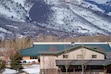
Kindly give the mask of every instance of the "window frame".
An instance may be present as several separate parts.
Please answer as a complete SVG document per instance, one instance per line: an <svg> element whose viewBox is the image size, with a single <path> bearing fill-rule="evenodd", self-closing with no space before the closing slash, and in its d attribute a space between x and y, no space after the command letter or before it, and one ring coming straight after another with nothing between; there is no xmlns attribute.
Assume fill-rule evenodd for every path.
<svg viewBox="0 0 111 74"><path fill-rule="evenodd" d="M68 58L68 55L64 54L66 55L63 55L63 58Z"/></svg>
<svg viewBox="0 0 111 74"><path fill-rule="evenodd" d="M30 59L37 59L37 56L30 56Z"/></svg>
<svg viewBox="0 0 111 74"><path fill-rule="evenodd" d="M97 58L97 55L94 55L93 53L92 58Z"/></svg>
<svg viewBox="0 0 111 74"><path fill-rule="evenodd" d="M78 54L77 57L77 59L82 59L82 55L80 54Z"/></svg>

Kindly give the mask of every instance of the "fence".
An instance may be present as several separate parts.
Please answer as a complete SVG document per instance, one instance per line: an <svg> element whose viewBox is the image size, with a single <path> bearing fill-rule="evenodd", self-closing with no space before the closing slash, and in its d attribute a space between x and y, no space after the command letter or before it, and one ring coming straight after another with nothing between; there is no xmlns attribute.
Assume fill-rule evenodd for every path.
<svg viewBox="0 0 111 74"><path fill-rule="evenodd" d="M41 70L40 74L42 74L42 71L44 71L44 74L66 74L66 72L62 72L57 70L58 69L44 69L46 70ZM86 71L88 72L84 72L84 74L104 74L104 72L100 71L95 71L97 72L91 71ZM80 71L78 72L67 72L67 74L82 74L82 72Z"/></svg>
<svg viewBox="0 0 111 74"><path fill-rule="evenodd" d="M104 72L84 72L84 74L104 74ZM68 72L67 74L82 74L82 72ZM58 72L58 74L65 74L67 73L65 72Z"/></svg>

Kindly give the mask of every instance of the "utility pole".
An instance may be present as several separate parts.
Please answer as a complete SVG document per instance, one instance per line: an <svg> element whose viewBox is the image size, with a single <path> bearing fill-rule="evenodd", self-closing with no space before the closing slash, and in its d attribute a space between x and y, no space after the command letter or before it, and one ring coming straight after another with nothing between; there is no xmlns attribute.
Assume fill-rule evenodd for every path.
<svg viewBox="0 0 111 74"><path fill-rule="evenodd" d="M65 67L66 65L65 69L66 67L66 74L67 74L68 70L68 58L67 60L68 56L66 59L66 60L65 64L66 62Z"/></svg>
<svg viewBox="0 0 111 74"><path fill-rule="evenodd" d="M42 74L44 74L44 55L42 59L43 65L43 67Z"/></svg>
<svg viewBox="0 0 111 74"><path fill-rule="evenodd" d="M65 41L64 39L64 44L65 56L65 62L66 74L69 74L67 73L68 71L68 53L65 45Z"/></svg>
<svg viewBox="0 0 111 74"><path fill-rule="evenodd" d="M82 53L82 74L84 74L84 52L83 54L84 50L83 52L83 46L81 51Z"/></svg>

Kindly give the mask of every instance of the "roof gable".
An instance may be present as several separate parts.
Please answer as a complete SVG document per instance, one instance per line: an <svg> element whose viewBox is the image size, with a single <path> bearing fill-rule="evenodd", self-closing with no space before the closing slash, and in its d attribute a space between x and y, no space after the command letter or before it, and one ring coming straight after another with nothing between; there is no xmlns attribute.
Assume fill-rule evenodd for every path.
<svg viewBox="0 0 111 74"><path fill-rule="evenodd" d="M75 44L75 46L80 46L81 45L93 48L97 47L95 48L99 48L103 49L103 51L107 52L111 52L111 48L108 43L96 43L98 44L94 43L96 44L92 43L93 44L89 43L90 44L86 43L82 44L83 43L79 44Z"/></svg>
<svg viewBox="0 0 111 74"><path fill-rule="evenodd" d="M45 54L50 55L48 54L58 55L65 54L63 53L74 51L72 50L76 50L80 48L85 48L89 50L97 52L103 54L105 54L105 52L97 50L98 49L91 48L84 46L76 46L66 49L56 52L52 52L54 51L50 52L46 51L44 52L42 51L38 53L43 54Z"/></svg>
<svg viewBox="0 0 111 74"><path fill-rule="evenodd" d="M76 46L71 48L58 52L57 55L58 55L62 54L66 52L70 52L74 50L76 50L80 48L85 48L89 50L97 52L103 54L105 54L105 52L101 51L91 48L90 48L86 46Z"/></svg>

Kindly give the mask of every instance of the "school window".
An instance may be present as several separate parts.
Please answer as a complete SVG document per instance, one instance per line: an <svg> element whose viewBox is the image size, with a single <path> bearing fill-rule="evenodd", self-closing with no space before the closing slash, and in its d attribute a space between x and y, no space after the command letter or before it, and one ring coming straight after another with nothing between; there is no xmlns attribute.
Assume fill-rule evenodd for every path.
<svg viewBox="0 0 111 74"><path fill-rule="evenodd" d="M97 55L92 55L92 58L97 58Z"/></svg>
<svg viewBox="0 0 111 74"><path fill-rule="evenodd" d="M68 58L68 55L63 55L63 58Z"/></svg>
<svg viewBox="0 0 111 74"><path fill-rule="evenodd" d="M35 56L31 57L29 58L31 59L37 59L37 57L33 57Z"/></svg>

